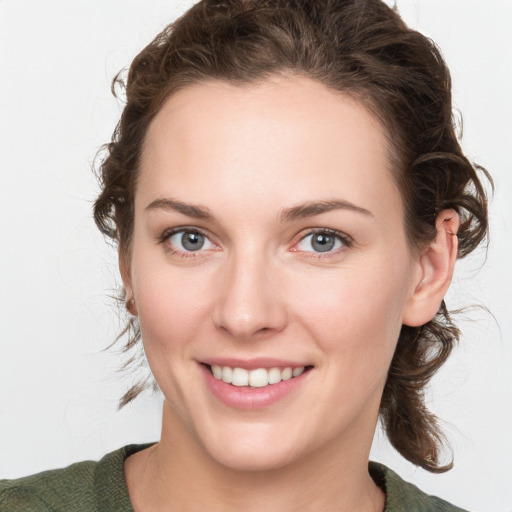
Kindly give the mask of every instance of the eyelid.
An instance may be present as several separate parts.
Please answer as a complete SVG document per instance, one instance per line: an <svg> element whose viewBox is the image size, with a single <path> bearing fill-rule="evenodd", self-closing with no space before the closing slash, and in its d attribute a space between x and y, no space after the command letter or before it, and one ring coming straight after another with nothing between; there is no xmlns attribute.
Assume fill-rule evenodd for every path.
<svg viewBox="0 0 512 512"><path fill-rule="evenodd" d="M294 252L301 252L307 257L319 258L330 257L337 254L342 251L353 246L354 242L350 236L343 232L329 228L310 228L298 235L297 240L295 241L291 250ZM300 250L296 248L299 243L309 236L313 235L315 234L326 234L335 237L341 241L342 247L333 251L320 252Z"/></svg>
<svg viewBox="0 0 512 512"><path fill-rule="evenodd" d="M159 236L157 242L165 247L166 251L186 258L195 257L199 257L208 250L187 251L183 251L174 248L169 244L167 244L168 240L174 235L181 232L196 232L204 236L210 243L216 247L218 247L216 243L212 239L211 235L203 229L196 226L192 226L178 226L167 229Z"/></svg>
<svg viewBox="0 0 512 512"><path fill-rule="evenodd" d="M348 248L352 247L354 244L353 238L343 232L330 228L310 228L303 231L295 237L291 250L293 252L303 253L304 257L321 258L331 257ZM215 246L214 250L218 250L219 246L212 239L211 233L197 226L189 225L178 226L164 230L162 234L158 236L157 243L163 245L168 252L184 257L199 257L208 250L186 251L178 250L165 243L173 236L178 233L190 231L199 233L205 237L211 244ZM297 245L307 237L318 233L329 235L335 237L341 241L342 247L336 250L323 252L307 251L297 249Z"/></svg>

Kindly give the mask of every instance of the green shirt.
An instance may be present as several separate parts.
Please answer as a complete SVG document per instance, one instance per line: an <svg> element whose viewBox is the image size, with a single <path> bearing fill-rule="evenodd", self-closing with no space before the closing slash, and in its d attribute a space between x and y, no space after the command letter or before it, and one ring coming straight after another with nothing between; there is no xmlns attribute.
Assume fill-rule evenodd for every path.
<svg viewBox="0 0 512 512"><path fill-rule="evenodd" d="M13 480L0 480L0 512L7 512L133 512L124 477L123 466L126 458L150 445L128 445L104 456L99 462L87 461L76 463L66 468L42 472L38 474ZM426 495L415 486L403 480L395 473L385 466L371 461L369 467L372 479L387 492L385 512L465 512L438 498Z"/></svg>

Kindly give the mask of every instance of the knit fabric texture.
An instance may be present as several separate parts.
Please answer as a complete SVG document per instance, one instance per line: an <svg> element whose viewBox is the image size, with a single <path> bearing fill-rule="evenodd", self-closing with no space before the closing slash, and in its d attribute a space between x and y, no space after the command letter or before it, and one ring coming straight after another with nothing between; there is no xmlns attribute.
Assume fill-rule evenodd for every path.
<svg viewBox="0 0 512 512"><path fill-rule="evenodd" d="M151 445L128 445L106 455L99 462L89 461L79 462L62 469L52 470L13 480L0 480L0 512L134 512L130 500L124 476L123 467L125 458ZM384 465L374 462L369 462L369 470L372 478L386 493L386 503L385 512L466 512L441 499L425 494L412 484L405 481Z"/></svg>

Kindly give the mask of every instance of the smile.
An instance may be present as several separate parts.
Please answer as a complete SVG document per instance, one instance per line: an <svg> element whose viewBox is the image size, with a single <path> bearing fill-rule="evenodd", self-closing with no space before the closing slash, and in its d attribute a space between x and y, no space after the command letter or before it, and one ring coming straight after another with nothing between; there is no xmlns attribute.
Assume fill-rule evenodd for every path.
<svg viewBox="0 0 512 512"><path fill-rule="evenodd" d="M276 367L268 368L260 368L249 370L243 368L217 365L212 365L209 367L213 376L217 379L237 387L249 387L260 388L280 383L282 381L286 381L299 376L306 370L306 366L296 367L294 368L290 367L280 368Z"/></svg>

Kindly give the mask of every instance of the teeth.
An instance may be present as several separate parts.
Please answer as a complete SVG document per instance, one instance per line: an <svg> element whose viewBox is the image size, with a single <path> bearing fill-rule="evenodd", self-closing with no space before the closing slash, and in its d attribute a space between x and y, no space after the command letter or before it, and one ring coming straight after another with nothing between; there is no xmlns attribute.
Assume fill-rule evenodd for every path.
<svg viewBox="0 0 512 512"><path fill-rule="evenodd" d="M240 368L234 368L233 370L232 377L232 381L231 383L235 386L248 386L249 384L249 373L247 370Z"/></svg>
<svg viewBox="0 0 512 512"><path fill-rule="evenodd" d="M304 371L304 367L300 367L293 369L292 374L293 377L296 377L301 375Z"/></svg>
<svg viewBox="0 0 512 512"><path fill-rule="evenodd" d="M271 368L268 372L268 383L271 384L275 384L280 382L281 380L281 370L278 368Z"/></svg>
<svg viewBox="0 0 512 512"><path fill-rule="evenodd" d="M221 378L224 382L229 383L233 382L232 381L233 371L231 367L224 366L222 369L222 373Z"/></svg>
<svg viewBox="0 0 512 512"><path fill-rule="evenodd" d="M222 377L222 367L217 365L214 365L211 367L213 375L218 379L221 379Z"/></svg>
<svg viewBox="0 0 512 512"><path fill-rule="evenodd" d="M211 370L214 377L226 383L239 387L249 386L254 387L263 387L291 379L291 378L300 376L304 371L306 367L295 367L297 368L286 367L282 369L276 367L268 369L260 368L249 371L245 369L236 367L234 368L227 366L212 365Z"/></svg>
<svg viewBox="0 0 512 512"><path fill-rule="evenodd" d="M249 373L249 385L252 387L263 387L268 385L268 370L261 368L259 369L251 370Z"/></svg>
<svg viewBox="0 0 512 512"><path fill-rule="evenodd" d="M292 378L292 370L289 366L282 371L282 372L281 376L282 380L288 380Z"/></svg>

